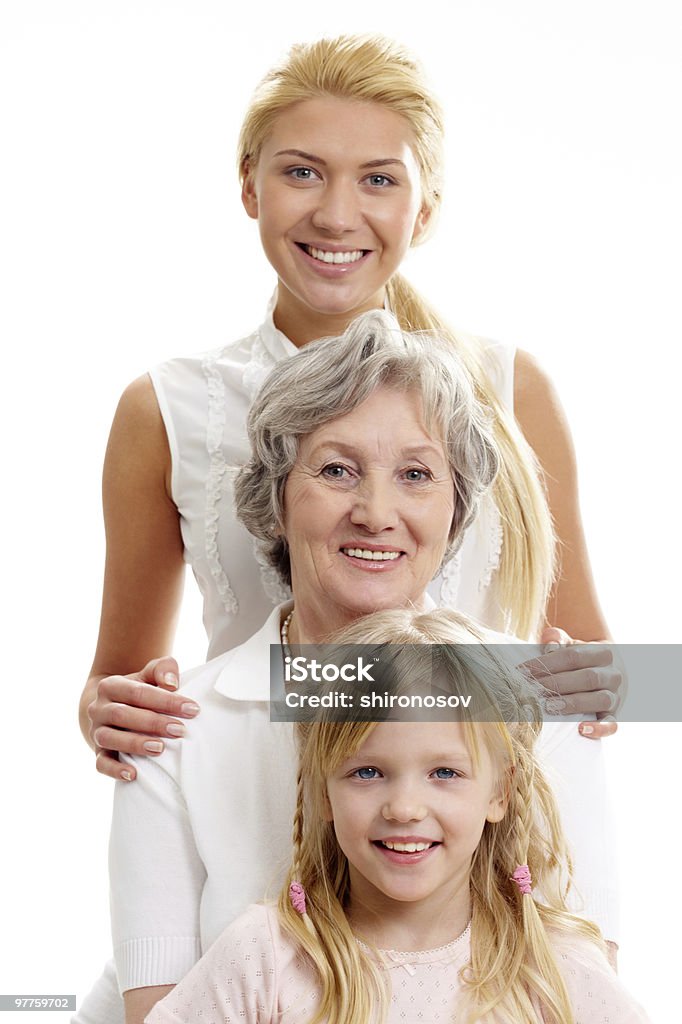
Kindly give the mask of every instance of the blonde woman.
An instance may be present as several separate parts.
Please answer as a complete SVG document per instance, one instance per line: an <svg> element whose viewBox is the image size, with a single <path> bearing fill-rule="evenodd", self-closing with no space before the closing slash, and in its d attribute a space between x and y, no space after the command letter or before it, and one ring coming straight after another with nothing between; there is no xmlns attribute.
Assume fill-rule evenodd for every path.
<svg viewBox="0 0 682 1024"><path fill-rule="evenodd" d="M490 412L503 461L492 494L482 505L458 552L429 589L437 604L457 607L491 626L529 637L544 634L543 640L602 640L609 635L594 589L579 513L573 451L565 419L549 382L526 354L454 334L398 272L407 248L423 241L435 222L442 195L442 113L417 64L403 48L382 38L343 37L299 46L261 82L247 112L240 136L238 163L245 211L257 221L264 250L277 276L277 289L264 322L253 334L202 356L170 361L128 387L117 410L106 455L103 484L107 553L101 624L95 659L80 704L81 730L97 755L97 770L120 780L134 781L136 768L119 760L119 753L159 756L168 737L181 737L198 706L177 693L177 664L157 655L170 650L187 561L202 590L210 658L251 636L286 593L233 514L231 469L246 457L245 419L253 396L269 368L315 338L340 333L361 311L388 306L403 329L434 328L447 337L469 367L479 400ZM595 737L609 733L614 725L592 720L617 708L619 680L612 664L599 664L574 649L549 655L556 689L564 695L565 709L592 718L580 727Z"/></svg>
<svg viewBox="0 0 682 1024"><path fill-rule="evenodd" d="M450 721L315 722L297 725L299 752L292 866L277 906L253 905L224 931L201 961L145 1019L150 1024L206 1021L300 1024L391 1024L406 1020L532 1024L643 1024L647 1019L609 965L597 927L567 912L563 894L570 870L554 797L533 754L541 719L530 683L506 668L491 649L480 643L482 633L453 612L398 610L376 613L336 635L339 644L380 641L365 651L370 663L388 654L383 642L400 647L388 670L397 694L416 693L436 679L440 691L458 695L474 692L486 707L498 709L500 722Z"/></svg>

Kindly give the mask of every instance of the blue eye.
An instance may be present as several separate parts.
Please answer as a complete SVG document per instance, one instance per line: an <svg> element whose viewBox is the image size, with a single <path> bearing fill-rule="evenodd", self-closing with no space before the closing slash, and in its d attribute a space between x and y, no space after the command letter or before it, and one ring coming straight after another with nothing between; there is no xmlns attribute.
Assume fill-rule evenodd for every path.
<svg viewBox="0 0 682 1024"><path fill-rule="evenodd" d="M286 173L296 181L307 181L312 180L316 173L312 168L306 167L296 167L288 170Z"/></svg>
<svg viewBox="0 0 682 1024"><path fill-rule="evenodd" d="M407 480L411 482L421 482L432 478L430 472L425 469L414 467L405 471L404 475Z"/></svg>
<svg viewBox="0 0 682 1024"><path fill-rule="evenodd" d="M453 770L448 768L438 768L432 773L437 779L442 780L448 780L457 777L457 773Z"/></svg>
<svg viewBox="0 0 682 1024"><path fill-rule="evenodd" d="M373 767L360 767L352 774L360 779L367 780L371 780L379 777L379 773L377 769Z"/></svg>
<svg viewBox="0 0 682 1024"><path fill-rule="evenodd" d="M327 477L334 480L342 480L348 472L345 466L338 464L329 464L322 469L322 474Z"/></svg>
<svg viewBox="0 0 682 1024"><path fill-rule="evenodd" d="M386 175L377 173L369 176L367 180L369 181L372 186L381 188L392 185L394 184L393 180Z"/></svg>

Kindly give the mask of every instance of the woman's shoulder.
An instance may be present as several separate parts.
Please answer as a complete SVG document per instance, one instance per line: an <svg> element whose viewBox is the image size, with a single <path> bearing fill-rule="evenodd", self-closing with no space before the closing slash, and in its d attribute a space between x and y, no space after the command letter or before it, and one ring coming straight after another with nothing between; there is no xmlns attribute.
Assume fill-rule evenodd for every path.
<svg viewBox="0 0 682 1024"><path fill-rule="evenodd" d="M258 346L260 331L257 329L249 333L239 336L236 340L220 343L186 354L170 358L151 368L147 373L153 382L178 379L204 378L208 370L214 366L245 366L253 357L254 349Z"/></svg>
<svg viewBox="0 0 682 1024"><path fill-rule="evenodd" d="M470 350L478 353L478 357L487 376L499 400L509 409L513 410L517 350L514 345L485 337L456 330L456 336L462 344Z"/></svg>

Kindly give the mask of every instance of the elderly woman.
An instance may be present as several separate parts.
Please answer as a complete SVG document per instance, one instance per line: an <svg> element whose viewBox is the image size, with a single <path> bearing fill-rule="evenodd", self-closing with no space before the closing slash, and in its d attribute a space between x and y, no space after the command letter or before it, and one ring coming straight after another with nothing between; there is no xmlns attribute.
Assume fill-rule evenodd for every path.
<svg viewBox="0 0 682 1024"><path fill-rule="evenodd" d="M116 961L128 1022L141 1021L149 1008L184 975L224 928L246 905L276 886L288 859L295 784L291 727L269 722L270 645L324 641L331 633L376 610L401 607L428 608L427 584L459 542L498 466L496 449L465 374L452 350L430 340L402 334L388 315L374 312L357 319L342 338L311 344L272 371L248 417L252 458L239 474L235 489L238 516L263 543L262 558L277 578L291 585L294 600L278 606L254 637L185 677L183 697L202 706L185 740L155 760L139 759L137 785L117 787L111 846L112 914ZM599 803L599 748L582 740L571 724L564 735L580 747L580 770L588 781L590 800L581 810L582 829L597 849L603 849L604 809ZM609 897L603 879L583 878L581 887L593 917ZM580 786L572 765L572 783Z"/></svg>

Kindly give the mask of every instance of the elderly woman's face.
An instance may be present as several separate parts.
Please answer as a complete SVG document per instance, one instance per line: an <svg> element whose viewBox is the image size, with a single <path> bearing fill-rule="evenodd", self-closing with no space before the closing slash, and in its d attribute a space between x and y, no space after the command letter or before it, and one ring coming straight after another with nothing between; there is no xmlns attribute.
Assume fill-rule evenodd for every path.
<svg viewBox="0 0 682 1024"><path fill-rule="evenodd" d="M285 533L290 552L293 590L297 608L303 606L331 629L368 612L413 604L421 606L426 586L437 571L446 549L454 510L454 487L443 441L428 432L423 421L421 397L415 392L403 392L380 386L360 407L322 426L301 441L298 459L287 479L284 496Z"/></svg>

